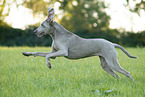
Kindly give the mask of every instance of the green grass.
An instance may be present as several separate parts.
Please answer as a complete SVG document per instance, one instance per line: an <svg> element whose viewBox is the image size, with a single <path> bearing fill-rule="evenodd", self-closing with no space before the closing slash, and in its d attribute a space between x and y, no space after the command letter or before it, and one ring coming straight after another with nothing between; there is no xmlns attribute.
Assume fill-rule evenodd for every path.
<svg viewBox="0 0 145 97"><path fill-rule="evenodd" d="M132 55L140 57L137 59L131 59L126 56L121 50L117 49L119 62L123 68L130 72L136 83L131 82L128 78L121 74L118 74L122 77L118 80L117 80L103 70L100 65L99 59L97 56L78 60L70 60L60 57L50 61L52 65L52 69L48 68L45 62L45 58L41 57L26 57L21 54L21 52L32 52L41 51L46 52L50 51L50 48L38 47L33 48L25 47L0 47L0 97L102 97L106 96L111 97L145 97L145 48L126 48Z"/></svg>

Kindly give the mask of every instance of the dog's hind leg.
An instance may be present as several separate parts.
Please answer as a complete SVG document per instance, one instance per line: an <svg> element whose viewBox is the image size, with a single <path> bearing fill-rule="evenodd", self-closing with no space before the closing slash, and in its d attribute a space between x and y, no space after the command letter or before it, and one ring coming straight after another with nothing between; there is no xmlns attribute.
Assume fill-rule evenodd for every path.
<svg viewBox="0 0 145 97"><path fill-rule="evenodd" d="M129 72L122 68L118 62L119 61L114 61L114 66L115 66L114 70L118 72L123 74L129 78L133 81L134 81L134 80L131 75L130 72Z"/></svg>
<svg viewBox="0 0 145 97"><path fill-rule="evenodd" d="M107 64L104 58L100 56L99 55L101 65L103 69L114 77L116 78L121 77L117 74L111 69L110 68Z"/></svg>
<svg viewBox="0 0 145 97"><path fill-rule="evenodd" d="M130 73L131 72L129 72L122 68L118 62L117 58L117 54L115 51L113 54L113 52L109 55L111 56L105 57L105 59L108 65L111 69L120 73L123 74L129 78L133 81L134 81Z"/></svg>

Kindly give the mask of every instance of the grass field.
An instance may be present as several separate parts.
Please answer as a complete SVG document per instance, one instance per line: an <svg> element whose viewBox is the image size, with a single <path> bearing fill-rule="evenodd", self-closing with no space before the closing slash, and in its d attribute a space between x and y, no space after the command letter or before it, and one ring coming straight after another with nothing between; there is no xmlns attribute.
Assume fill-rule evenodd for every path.
<svg viewBox="0 0 145 97"><path fill-rule="evenodd" d="M50 51L50 48L41 47L28 48L30 47L0 47L0 97L104 97L108 96L109 97L145 97L145 48L125 48L133 55L139 57L138 59L131 59L126 56L121 50L117 49L119 62L123 68L130 72L136 83L131 82L128 78L121 74L118 74L122 77L118 80L117 80L107 73L101 68L99 59L97 56L78 60L70 60L60 57L50 61L52 65L52 69L51 70L47 67L45 62L45 58L39 57L26 57L21 54L21 52L35 52L37 51L46 52Z"/></svg>

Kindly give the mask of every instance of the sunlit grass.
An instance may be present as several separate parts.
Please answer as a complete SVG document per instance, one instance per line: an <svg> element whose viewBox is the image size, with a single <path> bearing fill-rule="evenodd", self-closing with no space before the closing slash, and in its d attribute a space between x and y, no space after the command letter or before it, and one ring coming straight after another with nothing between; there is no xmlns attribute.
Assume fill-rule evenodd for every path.
<svg viewBox="0 0 145 97"><path fill-rule="evenodd" d="M21 54L21 52L34 52L38 51L43 52L49 52L51 48L41 47L30 48L28 47L0 47L0 97L56 97L91 97L89 96L95 97L99 96L118 97L141 97L145 96L145 70L145 48L126 48L132 55L140 57L137 59L131 59L126 56L122 51L117 49L118 53L119 62L123 68L131 73L136 83L131 82L128 78L120 74L121 79L117 80L103 70L100 65L99 59L97 56L89 58L77 60L69 60L62 57L56 58L55 60L51 60L52 68L53 69L49 69L46 65L45 58L41 57L26 57Z"/></svg>

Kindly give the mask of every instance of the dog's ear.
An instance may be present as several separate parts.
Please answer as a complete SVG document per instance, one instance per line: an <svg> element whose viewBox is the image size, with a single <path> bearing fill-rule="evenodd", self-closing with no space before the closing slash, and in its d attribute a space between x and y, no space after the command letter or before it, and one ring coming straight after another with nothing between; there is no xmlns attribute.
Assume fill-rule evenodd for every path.
<svg viewBox="0 0 145 97"><path fill-rule="evenodd" d="M47 20L48 22L53 20L53 18L55 14L54 8L49 7L48 10L48 16Z"/></svg>

